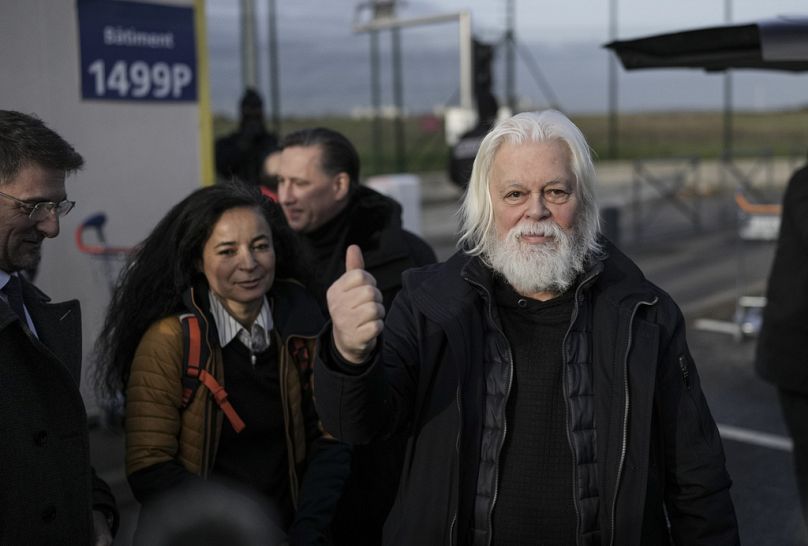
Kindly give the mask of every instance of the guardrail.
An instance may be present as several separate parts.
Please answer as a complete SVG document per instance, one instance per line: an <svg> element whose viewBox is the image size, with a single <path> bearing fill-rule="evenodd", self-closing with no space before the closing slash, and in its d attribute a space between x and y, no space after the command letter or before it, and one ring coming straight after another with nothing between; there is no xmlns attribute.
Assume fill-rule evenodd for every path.
<svg viewBox="0 0 808 546"><path fill-rule="evenodd" d="M640 241L648 224L658 216L659 209L663 207L673 207L691 224L696 232L701 231L701 210L699 197L701 193L701 159L694 157L644 160L636 160L633 165L632 186L632 202L634 241ZM652 188L661 199L650 199L645 188ZM690 198L695 195L695 199Z"/></svg>

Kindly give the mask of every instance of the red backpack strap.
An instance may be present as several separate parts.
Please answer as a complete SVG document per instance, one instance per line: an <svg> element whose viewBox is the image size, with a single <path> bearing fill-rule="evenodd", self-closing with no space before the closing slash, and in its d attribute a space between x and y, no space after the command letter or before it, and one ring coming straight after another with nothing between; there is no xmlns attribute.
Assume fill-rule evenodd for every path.
<svg viewBox="0 0 808 546"><path fill-rule="evenodd" d="M245 428L245 424L228 400L228 395L224 388L219 384L213 376L203 369L199 375L200 382L210 391L219 407L227 418L235 432L239 433Z"/></svg>
<svg viewBox="0 0 808 546"><path fill-rule="evenodd" d="M199 379L199 373L204 361L202 357L203 346L201 329L198 317L190 313L182 314L178 317L182 326L183 334L183 364L182 383L183 387L182 398L182 408L186 408L193 398L200 383Z"/></svg>
<svg viewBox="0 0 808 546"><path fill-rule="evenodd" d="M228 400L228 394L215 378L202 367L209 357L209 351L206 343L204 343L199 318L191 313L178 316L183 330L183 348L184 352L182 382L183 386L182 401L182 409L186 408L194 396L200 384L204 385L211 393L215 401L229 421L234 430L238 433L245 428L245 424Z"/></svg>

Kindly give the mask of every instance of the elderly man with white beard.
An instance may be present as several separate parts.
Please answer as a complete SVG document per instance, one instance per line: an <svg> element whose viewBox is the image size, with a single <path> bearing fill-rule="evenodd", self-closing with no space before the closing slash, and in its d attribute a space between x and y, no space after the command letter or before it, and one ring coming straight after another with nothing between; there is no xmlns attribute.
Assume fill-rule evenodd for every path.
<svg viewBox="0 0 808 546"><path fill-rule="evenodd" d="M397 499L384 527L384 544L510 545L515 544L576 545L739 544L739 537L721 440L701 389L699 377L687 345L683 316L670 296L644 278L638 267L599 233L599 218L594 196L594 169L587 143L578 128L558 111L519 114L495 126L482 142L461 209L461 249L445 263L409 271L386 320L380 296L356 246L346 252L346 273L330 287L327 298L333 326L324 334L322 358L315 369L315 398L324 427L343 440L358 444L403 430L408 439Z"/></svg>

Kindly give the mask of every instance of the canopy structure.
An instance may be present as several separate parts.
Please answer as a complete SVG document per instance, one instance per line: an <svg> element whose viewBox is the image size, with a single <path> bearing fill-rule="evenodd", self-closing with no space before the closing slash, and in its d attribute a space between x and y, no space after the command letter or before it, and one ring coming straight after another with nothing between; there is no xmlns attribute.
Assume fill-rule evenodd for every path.
<svg viewBox="0 0 808 546"><path fill-rule="evenodd" d="M614 41L603 46L615 52L626 70L661 68L695 68L713 72L731 69L756 69L798 72L808 70L808 16L783 16L752 23L695 29L655 35L629 40Z"/></svg>
<svg viewBox="0 0 808 546"><path fill-rule="evenodd" d="M672 68L702 69L708 72L719 72L737 69L772 70L794 72L808 71L808 16L782 16L753 23L719 26L653 35L635 39L614 41L603 46L615 52L626 70ZM724 156L732 157L732 95L730 77L726 75L724 89Z"/></svg>

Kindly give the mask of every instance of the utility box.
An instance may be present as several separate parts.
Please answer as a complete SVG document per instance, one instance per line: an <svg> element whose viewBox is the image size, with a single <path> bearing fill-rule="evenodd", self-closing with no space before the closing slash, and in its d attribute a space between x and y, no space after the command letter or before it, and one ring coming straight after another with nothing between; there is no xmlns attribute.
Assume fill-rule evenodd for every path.
<svg viewBox="0 0 808 546"><path fill-rule="evenodd" d="M116 273L110 265L80 251L73 236L85 219L105 213L104 233L107 244L128 248L140 242L173 204L204 183L212 183L212 151L205 57L204 15L201 0L181 0L141 2L98 0L27 0L0 2L0 70L8 76L0 89L0 108L36 115L67 141L85 158L85 168L66 180L67 196L77 203L73 212L61 219L61 235L43 243L43 256L35 282L56 302L75 298L81 301L84 357L82 390L89 414L98 412L89 380L93 373L90 357L110 296L108 277Z"/></svg>
<svg viewBox="0 0 808 546"><path fill-rule="evenodd" d="M390 174L370 177L365 181L365 185L377 191L394 199L402 205L402 222L405 229L417 235L421 235L421 202L420 177L413 174Z"/></svg>

